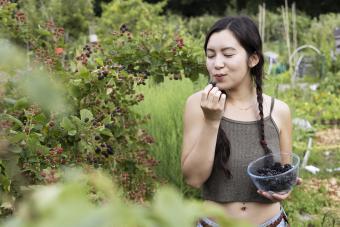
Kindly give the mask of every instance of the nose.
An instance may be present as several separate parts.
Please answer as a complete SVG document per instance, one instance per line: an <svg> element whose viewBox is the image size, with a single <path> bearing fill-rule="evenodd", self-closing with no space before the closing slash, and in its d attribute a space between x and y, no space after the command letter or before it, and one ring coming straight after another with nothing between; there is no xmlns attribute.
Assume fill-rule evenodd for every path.
<svg viewBox="0 0 340 227"><path fill-rule="evenodd" d="M217 55L215 59L214 66L216 69L220 69L224 67L224 65L225 65L222 57L218 55Z"/></svg>

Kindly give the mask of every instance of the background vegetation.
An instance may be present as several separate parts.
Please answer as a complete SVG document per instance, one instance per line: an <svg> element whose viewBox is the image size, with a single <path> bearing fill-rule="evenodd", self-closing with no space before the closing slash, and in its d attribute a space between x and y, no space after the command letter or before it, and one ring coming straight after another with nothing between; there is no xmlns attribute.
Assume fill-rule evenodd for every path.
<svg viewBox="0 0 340 227"><path fill-rule="evenodd" d="M305 183L294 189L291 197L283 203L293 226L335 226L339 224L339 204L340 117L338 109L340 88L340 56L336 55L334 31L340 24L340 13L323 12L323 5L315 12L315 4L307 4L302 13L301 1L296 3L296 12L291 4L267 3L265 22L258 19L258 5L256 1L225 1L225 8L211 0L208 7L203 0L199 6L196 1L163 1L156 4L140 0L118 1L42 1L38 0L12 1L2 0L0 5L0 214L3 226L46 226L46 220L52 226L67 222L71 226L96 225L139 226L191 226L198 217L211 214L227 227L245 224L223 219L219 209L201 205L199 191L187 186L183 181L180 169L180 158L182 139L182 116L186 99L207 84L203 47L204 35L213 22L222 15L246 13L263 28L264 52L274 52L278 54L275 64L270 66L268 56L266 60L266 71L265 92L286 102L291 107L293 118L307 119L313 128L306 130L294 124L294 151L302 159L307 149L308 137L313 138L312 151L308 164L319 167L320 171L315 175L303 169L299 171ZM289 57L296 47L307 44L316 47L320 53L307 49L299 52L289 65ZM295 64L300 57L307 59L305 63ZM289 21L283 19L283 12L287 13ZM194 5L196 14L188 12ZM47 198L43 204L40 198ZM131 215L138 217L132 221ZM218 6L221 11L214 10Z"/></svg>

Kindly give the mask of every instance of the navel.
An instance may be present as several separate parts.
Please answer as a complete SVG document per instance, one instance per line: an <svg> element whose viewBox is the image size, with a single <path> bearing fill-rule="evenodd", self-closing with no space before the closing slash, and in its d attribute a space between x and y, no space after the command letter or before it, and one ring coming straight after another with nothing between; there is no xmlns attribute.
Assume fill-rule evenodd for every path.
<svg viewBox="0 0 340 227"><path fill-rule="evenodd" d="M242 211L246 211L247 207L246 208L245 203L243 203L243 206L241 208Z"/></svg>

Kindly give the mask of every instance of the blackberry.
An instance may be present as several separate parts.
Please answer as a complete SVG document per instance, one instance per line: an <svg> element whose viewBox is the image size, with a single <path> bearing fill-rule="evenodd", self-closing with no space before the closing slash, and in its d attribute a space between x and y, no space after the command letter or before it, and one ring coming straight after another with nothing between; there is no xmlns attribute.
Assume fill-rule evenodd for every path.
<svg viewBox="0 0 340 227"><path fill-rule="evenodd" d="M109 155L113 155L113 153L114 153L112 148L110 147L107 148L107 152Z"/></svg>
<svg viewBox="0 0 340 227"><path fill-rule="evenodd" d="M213 87L215 87L217 83L213 81L210 81L209 84L212 84Z"/></svg>
<svg viewBox="0 0 340 227"><path fill-rule="evenodd" d="M256 180L259 184L263 186L263 190L276 192L289 191L294 184L295 184L297 176L296 172L293 171L283 176L270 178L263 178L265 179L260 178ZM266 164L265 167L260 168L256 170L257 175L260 176L276 176L276 175L284 173L293 168L291 164L286 164L282 166L280 162L276 162L273 164Z"/></svg>

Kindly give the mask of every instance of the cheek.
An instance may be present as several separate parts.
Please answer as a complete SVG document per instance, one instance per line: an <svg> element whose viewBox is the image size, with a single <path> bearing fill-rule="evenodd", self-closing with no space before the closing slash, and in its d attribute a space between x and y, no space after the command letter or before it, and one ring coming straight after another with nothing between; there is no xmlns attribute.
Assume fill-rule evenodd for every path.
<svg viewBox="0 0 340 227"><path fill-rule="evenodd" d="M209 72L211 72L214 66L213 67L213 62L210 60L206 60L206 67Z"/></svg>
<svg viewBox="0 0 340 227"><path fill-rule="evenodd" d="M247 69L247 64L246 59L242 56L234 56L234 58L230 59L229 60L227 64L229 68L229 70L233 71L237 71Z"/></svg>

